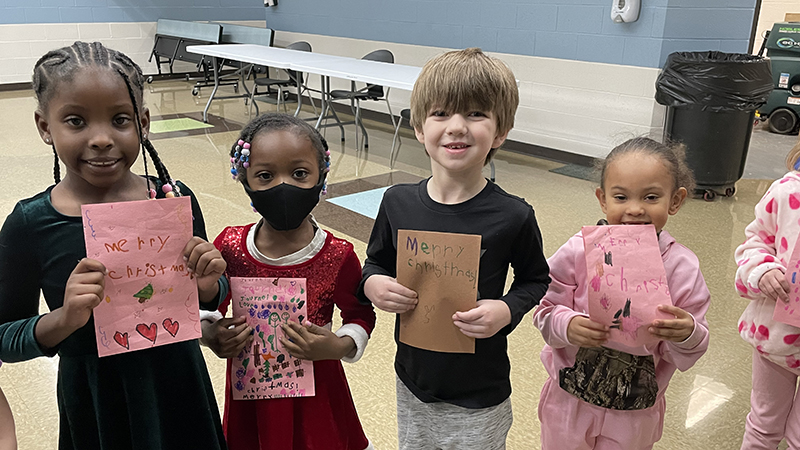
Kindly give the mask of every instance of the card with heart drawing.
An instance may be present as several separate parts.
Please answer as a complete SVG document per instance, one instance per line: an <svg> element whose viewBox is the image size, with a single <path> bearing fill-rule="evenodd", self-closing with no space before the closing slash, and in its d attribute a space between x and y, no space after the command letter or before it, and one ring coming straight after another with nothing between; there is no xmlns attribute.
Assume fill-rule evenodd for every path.
<svg viewBox="0 0 800 450"><path fill-rule="evenodd" d="M190 276L183 259L183 248L193 235L190 197L173 198L135 202L94 204L81 206L87 257L99 260L107 269L103 299L93 312L98 353L101 357L199 338L201 334L196 280Z"/></svg>

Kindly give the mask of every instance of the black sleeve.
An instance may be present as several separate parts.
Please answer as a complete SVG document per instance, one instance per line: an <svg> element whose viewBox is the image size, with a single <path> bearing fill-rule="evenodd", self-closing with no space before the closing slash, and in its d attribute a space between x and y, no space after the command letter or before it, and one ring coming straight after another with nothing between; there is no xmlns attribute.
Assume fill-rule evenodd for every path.
<svg viewBox="0 0 800 450"><path fill-rule="evenodd" d="M43 351L36 340L34 332L36 324L40 318L38 313L40 293L40 269L31 245L32 239L22 206L18 203L13 211L7 218L0 232L0 359L9 362L21 361L52 353Z"/></svg>
<svg viewBox="0 0 800 450"><path fill-rule="evenodd" d="M176 184L180 187L181 195L190 196L193 220L193 235L208 241L203 214L195 194L184 184L176 180ZM211 311L216 311L219 304L226 296L229 290L229 284L227 279L223 274L218 281L219 293L215 301L207 303L199 302L200 309Z"/></svg>
<svg viewBox="0 0 800 450"><path fill-rule="evenodd" d="M385 201L382 201L370 237L367 249L367 255L362 272L362 278L358 288L357 295L360 302L366 304L372 303L364 293L364 284L369 277L373 275L385 275L393 277L396 276L396 262L397 254L394 241L394 234L386 212Z"/></svg>
<svg viewBox="0 0 800 450"><path fill-rule="evenodd" d="M180 188L181 196L190 196L193 220L193 235L200 237L208 242L204 219L200 206L195 195L186 185L179 181L175 182Z"/></svg>
<svg viewBox="0 0 800 450"><path fill-rule="evenodd" d="M511 264L514 275L514 280L508 293L501 298L508 305L511 312L511 322L507 331L511 332L521 321L525 314L538 304L546 292L550 282L549 267L543 253L542 237L533 210L529 205L529 213L511 247L518 250L512 253Z"/></svg>

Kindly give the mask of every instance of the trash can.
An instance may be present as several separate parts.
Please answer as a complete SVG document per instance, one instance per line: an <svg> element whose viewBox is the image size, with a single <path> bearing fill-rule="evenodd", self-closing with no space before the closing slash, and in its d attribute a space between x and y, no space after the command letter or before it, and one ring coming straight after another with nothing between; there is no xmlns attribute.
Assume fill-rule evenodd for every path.
<svg viewBox="0 0 800 450"><path fill-rule="evenodd" d="M770 65L767 59L753 55L710 51L706 52L676 52L669 55L656 82L656 102L668 107L664 135L665 141L680 142L686 146L687 163L695 175L697 187L693 194L711 201L718 195L732 196L735 191L735 182L739 180L743 173L753 127L755 110L766 102L773 88Z"/></svg>

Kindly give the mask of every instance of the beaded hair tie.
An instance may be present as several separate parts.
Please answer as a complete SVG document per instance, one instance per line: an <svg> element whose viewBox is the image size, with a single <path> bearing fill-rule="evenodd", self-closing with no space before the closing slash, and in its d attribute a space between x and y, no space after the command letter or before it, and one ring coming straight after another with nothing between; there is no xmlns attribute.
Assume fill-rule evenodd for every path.
<svg viewBox="0 0 800 450"><path fill-rule="evenodd" d="M164 184L162 185L161 189L164 194L166 198L173 198L180 195L180 187L176 184L175 180L170 180L170 183ZM155 199L157 195L155 189L150 188L149 193L150 199ZM174 184L174 189L172 188Z"/></svg>
<svg viewBox="0 0 800 450"><path fill-rule="evenodd" d="M235 180L239 174L239 170L249 168L250 143L244 141L240 139L237 143L234 155L231 159L231 170L232 178Z"/></svg>
<svg viewBox="0 0 800 450"><path fill-rule="evenodd" d="M230 158L231 164L230 172L233 180L236 180L242 168L246 169L249 168L250 143L244 141L240 139L236 144L234 156ZM331 165L330 160L330 151L326 149L324 154L326 155L324 173L327 174L330 170ZM323 185L322 195L327 195L327 178Z"/></svg>

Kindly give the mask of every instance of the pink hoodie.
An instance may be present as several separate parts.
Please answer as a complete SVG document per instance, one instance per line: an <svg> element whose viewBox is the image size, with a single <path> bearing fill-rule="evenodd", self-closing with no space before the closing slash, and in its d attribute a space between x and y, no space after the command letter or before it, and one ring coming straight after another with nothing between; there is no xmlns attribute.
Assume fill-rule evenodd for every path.
<svg viewBox="0 0 800 450"><path fill-rule="evenodd" d="M758 287L759 280L766 272L776 268L785 273L800 231L800 174L794 171L788 173L781 179L774 182L755 208L755 220L745 228L746 241L736 249L735 257L738 267L735 280L735 286L739 295L752 300L741 316L738 326L741 337L755 348L763 356L780 366L785 367L800 375L800 328L774 321L772 317L776 302L763 295Z"/></svg>
<svg viewBox="0 0 800 450"><path fill-rule="evenodd" d="M672 301L674 305L688 312L695 318L695 328L689 338L682 342L661 341L655 345L633 348L614 342L607 342L606 347L637 355L653 354L660 396L663 394L675 369L688 370L708 349L709 333L705 315L709 305L710 295L699 267L699 260L689 249L677 243L670 234L662 230L658 239ZM562 368L573 366L579 347L568 343L567 328L572 318L579 315L588 316L588 284L582 235L578 233L567 241L548 261L552 280L548 291L535 311L533 320L547 344L542 351L541 358L549 375L556 383L559 379L559 372Z"/></svg>

